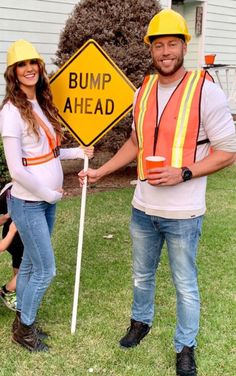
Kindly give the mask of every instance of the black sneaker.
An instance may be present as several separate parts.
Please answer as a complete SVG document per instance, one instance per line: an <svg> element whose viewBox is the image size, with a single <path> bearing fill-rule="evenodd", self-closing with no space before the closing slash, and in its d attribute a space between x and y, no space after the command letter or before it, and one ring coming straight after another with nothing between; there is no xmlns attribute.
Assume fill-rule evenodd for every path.
<svg viewBox="0 0 236 376"><path fill-rule="evenodd" d="M197 374L197 370L195 361L194 356L194 348L185 346L184 347L181 352L176 354L176 375L179 376L196 376Z"/></svg>
<svg viewBox="0 0 236 376"><path fill-rule="evenodd" d="M127 333L119 342L121 347L129 348L130 347L134 347L138 345L143 338L147 335L151 328L149 325L135 320L131 319L131 326L127 329Z"/></svg>

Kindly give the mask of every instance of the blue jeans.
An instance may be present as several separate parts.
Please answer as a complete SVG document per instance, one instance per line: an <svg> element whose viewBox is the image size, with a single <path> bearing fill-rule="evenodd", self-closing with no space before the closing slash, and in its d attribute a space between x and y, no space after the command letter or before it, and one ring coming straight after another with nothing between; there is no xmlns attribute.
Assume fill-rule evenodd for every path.
<svg viewBox="0 0 236 376"><path fill-rule="evenodd" d="M56 273L54 254L52 247L50 235L54 226L56 205L42 201L30 202L16 198L12 196L8 200L8 210L11 217L15 223L21 238L24 245L23 257L17 278L17 286L16 290L17 298L17 310L21 311L21 321L27 325L31 325L35 320L38 308L45 293L52 279Z"/></svg>
<svg viewBox="0 0 236 376"><path fill-rule="evenodd" d="M199 237L200 238L203 216L189 219L168 219L160 217L147 215L143 212L133 208L130 228L133 244L133 280L134 284L133 291L132 319L143 322L151 326L154 315L155 283L155 277L159 262L164 241L166 241L167 245L169 261L173 282L176 290L177 302L177 320L176 331L174 340L176 352L180 352L184 346L196 346L196 338L199 328L200 303L197 279L197 274L196 259Z"/></svg>

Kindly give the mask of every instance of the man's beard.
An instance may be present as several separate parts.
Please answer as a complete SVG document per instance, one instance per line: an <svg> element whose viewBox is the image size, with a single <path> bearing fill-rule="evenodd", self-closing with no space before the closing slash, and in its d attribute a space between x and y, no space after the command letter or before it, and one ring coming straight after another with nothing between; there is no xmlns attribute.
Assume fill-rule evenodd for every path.
<svg viewBox="0 0 236 376"><path fill-rule="evenodd" d="M153 63L156 69L159 74L166 77L170 76L174 74L183 66L184 60L183 56L181 56L177 61L175 65L174 66L171 71L167 71L163 70L162 69L159 65L155 63L155 60Z"/></svg>

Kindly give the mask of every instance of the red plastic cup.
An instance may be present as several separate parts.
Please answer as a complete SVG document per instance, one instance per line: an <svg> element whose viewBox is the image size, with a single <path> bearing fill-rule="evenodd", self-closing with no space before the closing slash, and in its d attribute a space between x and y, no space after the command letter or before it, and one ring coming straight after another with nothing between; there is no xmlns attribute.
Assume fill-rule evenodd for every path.
<svg viewBox="0 0 236 376"><path fill-rule="evenodd" d="M149 156L145 158L146 160L146 166L147 170L155 168L162 167L164 166L165 158L166 157L158 156Z"/></svg>

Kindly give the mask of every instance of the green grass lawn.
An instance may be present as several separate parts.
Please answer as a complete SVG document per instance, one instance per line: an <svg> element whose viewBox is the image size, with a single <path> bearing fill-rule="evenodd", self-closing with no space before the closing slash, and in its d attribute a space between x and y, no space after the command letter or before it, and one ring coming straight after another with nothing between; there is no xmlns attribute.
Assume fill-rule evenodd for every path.
<svg viewBox="0 0 236 376"><path fill-rule="evenodd" d="M79 375L136 376L175 376L175 357L172 338L175 330L175 294L171 281L166 253L164 250L158 274L156 297L156 313L152 331L137 348L125 351L119 348L118 341L129 325L130 307L132 296L131 267L131 243L129 233L129 221L133 188L87 195L87 202L78 312L77 330L74 336L70 334L80 210L80 198L66 199L59 203L55 230L53 240L57 262L57 274L44 299L39 314L40 323L51 335L48 343L52 350L47 354L31 354L20 347L11 343L11 324L15 315L0 303L0 376L62 376ZM209 177L208 183L207 200L208 209L205 218L203 232L198 255L199 281L202 303L201 329L198 338L199 345L196 353L200 376L236 376L236 280L235 276L236 260L236 165ZM0 284L5 283L11 272L9 255L5 253L0 255ZM113 235L112 239L103 238L109 234Z"/></svg>

